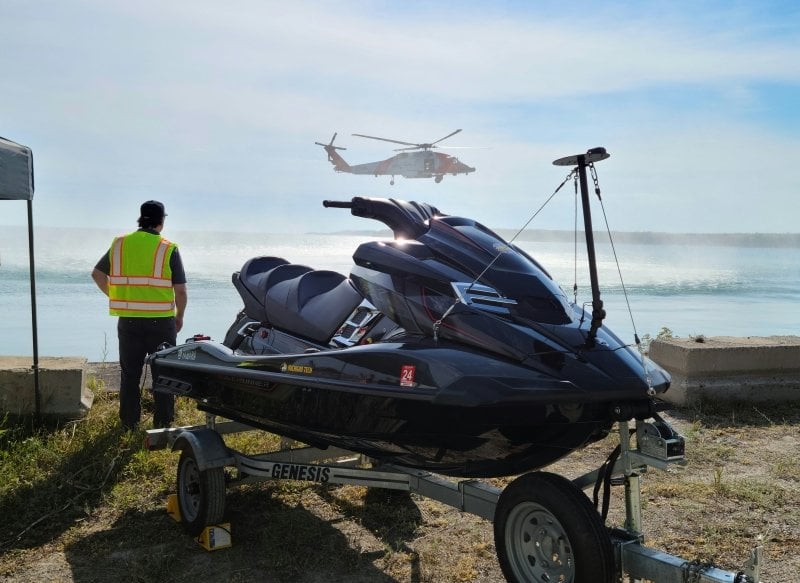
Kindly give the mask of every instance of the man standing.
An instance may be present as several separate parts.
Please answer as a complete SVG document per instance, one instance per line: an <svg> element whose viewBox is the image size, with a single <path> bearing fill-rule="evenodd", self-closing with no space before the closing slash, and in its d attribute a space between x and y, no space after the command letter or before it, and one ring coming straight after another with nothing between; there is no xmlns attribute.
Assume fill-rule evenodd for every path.
<svg viewBox="0 0 800 583"><path fill-rule="evenodd" d="M162 202L151 200L141 204L138 230L114 239L108 252L99 259L91 275L100 290L109 297L110 315L119 317L118 324L119 358L121 370L120 397L120 419L124 427L130 430L136 429L141 416L140 383L146 355L155 352L162 343L177 345L177 332L181 331L187 300L186 277L177 246L160 235L166 216ZM174 417L174 399L172 395L154 392L154 427L169 427Z"/></svg>

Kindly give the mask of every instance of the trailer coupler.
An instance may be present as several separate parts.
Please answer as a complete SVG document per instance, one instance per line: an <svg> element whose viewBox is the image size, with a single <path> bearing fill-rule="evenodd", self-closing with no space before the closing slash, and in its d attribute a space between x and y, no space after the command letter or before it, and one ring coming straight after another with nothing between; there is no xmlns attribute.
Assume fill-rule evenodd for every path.
<svg viewBox="0 0 800 583"><path fill-rule="evenodd" d="M624 531L613 531L612 539L619 550L621 569L631 581L647 580L662 583L760 583L760 566L762 561L763 547L757 546L751 552L751 556L741 570L735 573L718 568L713 563L696 560L690 561L641 545L639 538L624 540L627 535Z"/></svg>

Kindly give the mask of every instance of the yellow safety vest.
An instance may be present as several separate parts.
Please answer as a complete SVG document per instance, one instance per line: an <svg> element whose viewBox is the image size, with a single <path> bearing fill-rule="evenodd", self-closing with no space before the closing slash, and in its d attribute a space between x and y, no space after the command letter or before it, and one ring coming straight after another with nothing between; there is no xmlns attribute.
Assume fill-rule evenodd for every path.
<svg viewBox="0 0 800 583"><path fill-rule="evenodd" d="M170 257L177 246L159 235L140 230L115 238L110 249L109 300L109 308L111 316L138 317L170 317L175 315L175 296L171 278Z"/></svg>

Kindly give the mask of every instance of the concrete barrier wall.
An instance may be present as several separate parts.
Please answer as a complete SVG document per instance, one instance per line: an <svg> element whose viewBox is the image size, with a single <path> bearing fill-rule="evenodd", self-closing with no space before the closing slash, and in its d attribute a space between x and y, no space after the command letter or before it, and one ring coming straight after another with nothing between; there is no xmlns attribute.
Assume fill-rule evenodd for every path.
<svg viewBox="0 0 800 583"><path fill-rule="evenodd" d="M94 395L86 386L86 371L87 359L76 357L47 357L39 359L40 414L70 419L83 417L92 406ZM6 413L12 415L28 415L36 413L35 387L32 357L2 356L0 360L0 414Z"/></svg>
<svg viewBox="0 0 800 583"><path fill-rule="evenodd" d="M702 398L754 401L783 400L800 400L800 336L772 336L768 337L737 337L675 338L654 340L650 347L649 357L672 374L672 386L663 397L667 400L677 404L690 404Z"/></svg>

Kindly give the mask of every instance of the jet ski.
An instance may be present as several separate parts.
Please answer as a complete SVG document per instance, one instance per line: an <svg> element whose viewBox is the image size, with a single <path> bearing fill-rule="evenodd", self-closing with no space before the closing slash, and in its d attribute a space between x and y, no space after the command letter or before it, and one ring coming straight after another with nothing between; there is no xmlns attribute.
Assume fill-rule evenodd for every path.
<svg viewBox="0 0 800 583"><path fill-rule="evenodd" d="M263 256L250 259L231 277L244 305L222 343L198 337L150 356L154 390L192 398L200 409L321 448L336 446L382 461L457 477L495 477L513 475L541 468L590 443L605 437L616 421L651 418L658 408L658 395L669 388L669 374L619 338L602 323L604 315L597 279L585 169L608 155L602 148L555 162L573 166L580 177L593 298L591 312L571 301L542 265L522 249L473 219L446 214L430 204L383 198L354 197L348 201L323 201L324 208L348 209L353 216L380 221L394 232L394 240L365 242L355 250L350 276L293 263L281 257Z"/></svg>

